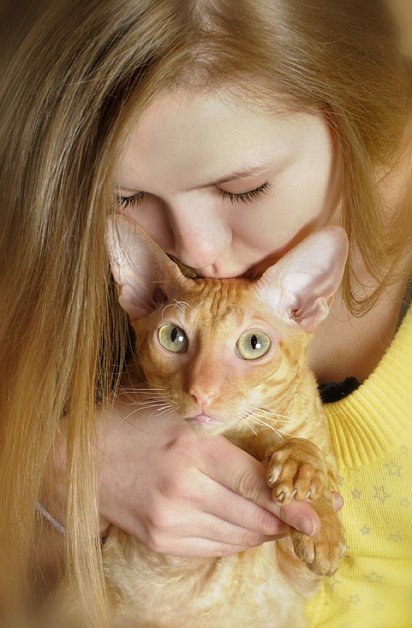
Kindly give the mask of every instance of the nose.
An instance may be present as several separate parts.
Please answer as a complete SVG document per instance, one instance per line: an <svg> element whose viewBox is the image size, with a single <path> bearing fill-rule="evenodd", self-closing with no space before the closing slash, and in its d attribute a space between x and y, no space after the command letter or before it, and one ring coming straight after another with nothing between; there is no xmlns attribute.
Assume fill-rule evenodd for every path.
<svg viewBox="0 0 412 628"><path fill-rule="evenodd" d="M207 406L211 404L213 400L217 397L218 393L214 388L210 387L203 387L199 385L192 385L189 390L189 394L194 397L197 402L202 410Z"/></svg>
<svg viewBox="0 0 412 628"><path fill-rule="evenodd" d="M189 266L200 269L212 265L223 256L230 246L232 238L232 233L230 228L219 214L212 209L191 204L184 206L180 205L178 209L172 210L172 228L175 240L174 245L176 257Z"/></svg>

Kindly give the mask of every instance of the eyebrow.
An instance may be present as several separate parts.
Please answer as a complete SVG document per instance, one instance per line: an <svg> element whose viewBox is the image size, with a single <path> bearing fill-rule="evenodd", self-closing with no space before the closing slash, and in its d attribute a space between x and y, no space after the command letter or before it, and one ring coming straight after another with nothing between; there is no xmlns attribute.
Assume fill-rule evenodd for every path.
<svg viewBox="0 0 412 628"><path fill-rule="evenodd" d="M215 181L206 183L193 188L182 190L186 192L194 190L203 189L211 186L216 185L230 181L239 180L255 174L257 174L267 169L273 165L270 163L265 163L257 165L251 166L246 166L239 170L230 173L219 179ZM121 186L117 189L121 189L128 192L136 192L136 189Z"/></svg>

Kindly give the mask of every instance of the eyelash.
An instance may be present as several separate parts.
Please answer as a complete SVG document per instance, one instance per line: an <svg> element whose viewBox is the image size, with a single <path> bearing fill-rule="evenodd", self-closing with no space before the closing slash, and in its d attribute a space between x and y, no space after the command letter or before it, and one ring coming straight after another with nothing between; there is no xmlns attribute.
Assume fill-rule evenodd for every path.
<svg viewBox="0 0 412 628"><path fill-rule="evenodd" d="M270 190L271 186L267 181L263 184L255 189L245 193L236 194L227 192L219 188L218 189L218 194L224 198L229 198L232 204L235 202L249 202L267 192ZM136 206L140 204L144 198L144 193L139 193L129 197L116 197L116 200L119 206L125 208L132 206Z"/></svg>
<svg viewBox="0 0 412 628"><path fill-rule="evenodd" d="M224 198L229 198L232 204L235 202L249 202L270 190L271 185L267 182L257 188L248 192L244 193L238 194L229 193L219 188L218 189L218 194Z"/></svg>

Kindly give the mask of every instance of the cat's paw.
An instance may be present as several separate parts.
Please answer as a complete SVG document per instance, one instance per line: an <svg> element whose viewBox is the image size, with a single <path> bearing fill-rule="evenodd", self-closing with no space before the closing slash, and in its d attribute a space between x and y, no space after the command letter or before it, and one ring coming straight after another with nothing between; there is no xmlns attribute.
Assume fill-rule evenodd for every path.
<svg viewBox="0 0 412 628"><path fill-rule="evenodd" d="M342 526L338 518L328 525L323 525L318 533L314 537L306 536L308 535L291 528L291 537L296 556L305 563L312 572L321 576L332 576L338 568L340 560L344 557L347 548L346 547Z"/></svg>
<svg viewBox="0 0 412 628"><path fill-rule="evenodd" d="M326 471L320 457L314 455L303 447L287 443L285 446L273 453L269 461L267 471L267 484L272 490L273 499L283 503L306 500L315 501L321 496L327 481Z"/></svg>

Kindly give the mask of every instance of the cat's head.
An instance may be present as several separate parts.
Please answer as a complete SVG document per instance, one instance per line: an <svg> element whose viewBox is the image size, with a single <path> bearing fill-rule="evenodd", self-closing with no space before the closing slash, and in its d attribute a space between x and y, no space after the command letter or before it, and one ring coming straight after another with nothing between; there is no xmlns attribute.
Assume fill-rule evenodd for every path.
<svg viewBox="0 0 412 628"><path fill-rule="evenodd" d="M328 314L333 297L341 281L348 250L347 234L339 227L327 227L313 233L254 281L240 278L226 279L188 278L170 258L134 223L121 216L109 220L107 241L113 275L119 287L119 301L128 314L137 336L136 350L147 381L156 392L160 404L167 404L195 429L203 429L210 433L223 433L242 421L246 430L251 414L264 420L268 397L280 400L293 392L299 370L306 369L306 348L317 326Z"/></svg>

